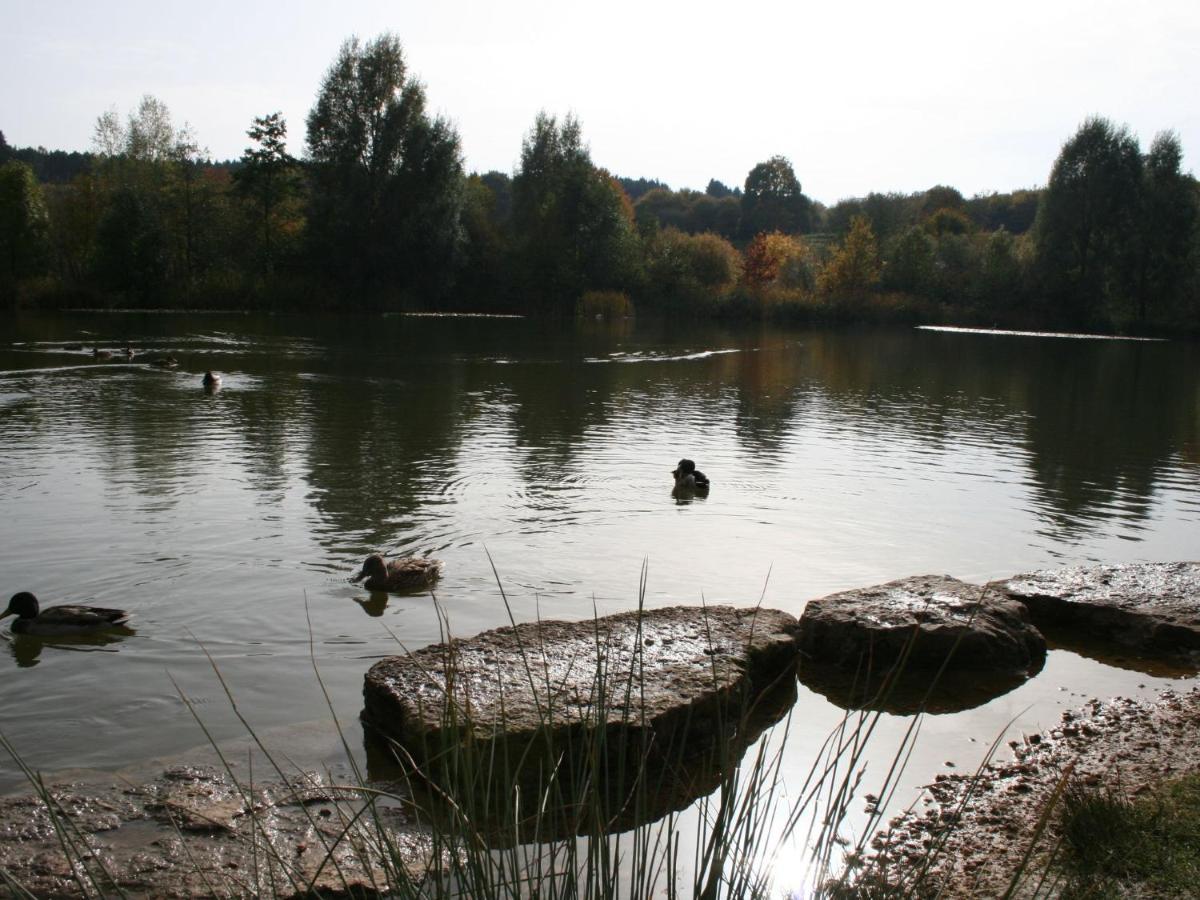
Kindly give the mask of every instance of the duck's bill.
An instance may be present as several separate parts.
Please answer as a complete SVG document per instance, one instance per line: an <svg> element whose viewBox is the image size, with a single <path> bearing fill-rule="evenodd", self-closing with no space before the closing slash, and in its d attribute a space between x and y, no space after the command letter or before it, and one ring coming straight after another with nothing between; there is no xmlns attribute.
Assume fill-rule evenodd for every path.
<svg viewBox="0 0 1200 900"><path fill-rule="evenodd" d="M1 613L0 614L0 619L2 619L8 616L13 614L12 610L6 610L5 612Z"/></svg>
<svg viewBox="0 0 1200 900"><path fill-rule="evenodd" d="M355 584L365 578L368 574L366 570L362 570L350 580Z"/></svg>

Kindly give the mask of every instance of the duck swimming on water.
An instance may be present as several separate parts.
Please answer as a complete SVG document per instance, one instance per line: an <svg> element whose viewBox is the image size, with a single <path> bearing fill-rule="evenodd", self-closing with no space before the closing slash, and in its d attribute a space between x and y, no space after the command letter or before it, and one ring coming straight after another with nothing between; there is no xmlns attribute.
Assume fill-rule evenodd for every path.
<svg viewBox="0 0 1200 900"><path fill-rule="evenodd" d="M202 380L202 384L205 390L209 392L214 392L220 388L222 380L220 375L207 370Z"/></svg>
<svg viewBox="0 0 1200 900"><path fill-rule="evenodd" d="M704 493L709 490L710 484L708 477L696 469L694 461L685 458L680 460L675 470L671 473L675 480L674 491L682 493Z"/></svg>
<svg viewBox="0 0 1200 900"><path fill-rule="evenodd" d="M29 592L20 592L12 596L6 611L0 615L0 619L12 615L18 616L12 624L12 631L16 634L48 636L76 635L89 634L110 629L124 628L130 617L129 613L123 610L77 605L60 605L41 610L36 596Z"/></svg>
<svg viewBox="0 0 1200 900"><path fill-rule="evenodd" d="M360 572L352 580L356 582L366 578L365 587L372 591L405 591L422 589L431 585L439 577L443 562L435 559L410 557L387 561L379 554L368 556Z"/></svg>

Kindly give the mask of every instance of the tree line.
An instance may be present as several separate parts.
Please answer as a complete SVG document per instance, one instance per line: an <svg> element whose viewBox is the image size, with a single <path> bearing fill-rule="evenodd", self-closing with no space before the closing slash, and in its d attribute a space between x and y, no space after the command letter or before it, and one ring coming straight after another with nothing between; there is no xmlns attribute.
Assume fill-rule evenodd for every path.
<svg viewBox="0 0 1200 900"><path fill-rule="evenodd" d="M387 33L369 41L347 40L324 76L306 121L303 157L288 153L288 124L277 111L253 119L241 159L214 163L189 127L175 125L165 104L149 95L123 118L113 109L98 116L90 154L10 148L0 132L0 296L7 305L184 306L290 309L461 309L611 316L649 309L674 314L832 321L928 321L1151 331L1200 331L1200 187L1182 165L1182 144L1171 131L1159 134L1145 153L1128 129L1091 117L1064 144L1044 188L968 197L943 184L912 194L871 194L825 206L806 196L789 159L776 155L754 166L739 187L712 180L704 191L674 190L658 180L619 178L593 162L578 119L540 113L526 135L515 172L466 173L459 136L450 122L429 112L423 85L409 72L397 36Z"/></svg>

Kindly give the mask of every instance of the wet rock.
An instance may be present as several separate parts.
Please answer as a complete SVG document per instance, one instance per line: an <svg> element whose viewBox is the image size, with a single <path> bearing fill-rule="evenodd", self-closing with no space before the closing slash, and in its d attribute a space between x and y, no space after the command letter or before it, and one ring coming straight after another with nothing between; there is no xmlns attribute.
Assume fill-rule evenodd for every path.
<svg viewBox="0 0 1200 900"><path fill-rule="evenodd" d="M545 621L504 628L384 660L371 667L364 682L364 720L395 746L397 755L433 777L445 776L440 763L447 748L461 748L452 756L461 764L464 751L476 754L491 767L489 777L539 791L554 778L568 802L574 799L576 781L623 774L647 782L699 758L708 758L719 772L753 727L749 712L771 707L770 720L779 718L795 698L796 620L786 613L772 610L676 607L575 622ZM619 795L627 784L605 784L599 792ZM755 704L765 694L782 695L785 702Z"/></svg>
<svg viewBox="0 0 1200 900"><path fill-rule="evenodd" d="M926 673L937 670L945 663L947 672L959 670L986 671L998 674L1039 671L1045 659L1045 641L1031 623L1024 606L994 589L968 584L947 576L927 575L908 578L869 588L838 593L809 602L801 618L802 681L807 670L841 669L848 680L858 676L860 683L882 677L901 663L905 672Z"/></svg>
<svg viewBox="0 0 1200 900"><path fill-rule="evenodd" d="M1058 639L1069 641L1069 634L1084 642L1099 640L1131 652L1195 666L1200 663L1200 563L1194 562L1104 565L1045 570L1017 576L1001 585L1008 595L1026 605L1035 623L1053 630ZM1127 661L1129 667L1145 668Z"/></svg>

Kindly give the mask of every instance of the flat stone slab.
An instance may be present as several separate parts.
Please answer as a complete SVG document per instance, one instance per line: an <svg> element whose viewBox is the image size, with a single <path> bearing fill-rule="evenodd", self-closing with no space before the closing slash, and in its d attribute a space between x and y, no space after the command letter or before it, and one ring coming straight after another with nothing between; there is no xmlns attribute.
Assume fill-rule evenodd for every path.
<svg viewBox="0 0 1200 900"><path fill-rule="evenodd" d="M1045 659L1046 645L1023 605L994 588L969 584L941 574L911 577L868 588L842 592L809 602L801 618L802 670L809 665L842 667L852 677L856 670L865 676L868 666L873 673L884 673L906 654L905 671L936 671L949 658L946 671L963 670L1002 672L1039 670Z"/></svg>
<svg viewBox="0 0 1200 900"><path fill-rule="evenodd" d="M411 821L400 802L379 801L376 812L397 854L386 861L370 814L358 816L369 795L350 786L331 784L312 772L289 781L239 786L222 774L207 767L176 767L145 784L61 785L49 787L50 805L35 795L0 798L0 870L36 897L139 896L161 898L279 896L383 896L388 886L387 870L400 866L415 883L434 872L435 851L429 830ZM64 853L56 823L75 846L71 854ZM1 885L0 896L9 896Z"/></svg>
<svg viewBox="0 0 1200 900"><path fill-rule="evenodd" d="M797 620L783 611L718 607L669 607L576 622L542 621L503 628L379 661L365 675L364 720L395 743L427 774L436 770L441 752L468 742L492 760L509 760L522 783L536 785L552 770L558 777L576 767L587 768L587 755L602 745L608 769L631 772L657 760L674 762L712 749L716 741L735 743L742 712L761 694L784 683L794 693ZM605 740L593 741L601 730Z"/></svg>
<svg viewBox="0 0 1200 900"><path fill-rule="evenodd" d="M1051 626L1067 626L1082 636L1102 638L1141 653L1197 662L1200 658L1200 562L1100 565L1044 570L1016 576L1001 585L1007 594L1027 606L1035 623Z"/></svg>

